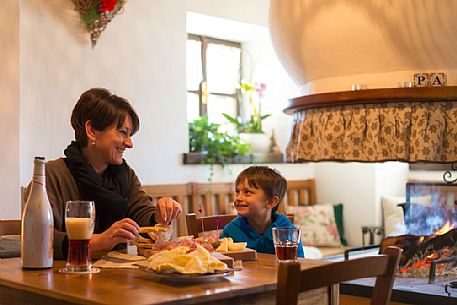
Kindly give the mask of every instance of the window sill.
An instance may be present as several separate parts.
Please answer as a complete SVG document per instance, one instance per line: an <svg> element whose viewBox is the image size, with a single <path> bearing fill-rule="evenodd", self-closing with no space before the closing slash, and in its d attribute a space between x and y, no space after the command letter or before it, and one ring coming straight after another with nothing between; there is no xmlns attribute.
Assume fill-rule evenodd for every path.
<svg viewBox="0 0 457 305"><path fill-rule="evenodd" d="M284 156L282 153L278 154L268 153L253 153L248 155L242 156L238 156L234 158L227 163L232 164L266 164L281 163L285 163ZM183 164L209 164L205 159L208 155L204 153L183 153Z"/></svg>

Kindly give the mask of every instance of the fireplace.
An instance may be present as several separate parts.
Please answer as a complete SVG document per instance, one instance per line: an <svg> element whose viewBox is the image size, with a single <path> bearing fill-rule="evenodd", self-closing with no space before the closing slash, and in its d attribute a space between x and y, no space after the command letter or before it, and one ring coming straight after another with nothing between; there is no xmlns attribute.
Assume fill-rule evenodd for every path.
<svg viewBox="0 0 457 305"><path fill-rule="evenodd" d="M406 231L400 235L385 237L378 248L382 249L388 246L397 246L403 249L399 268L391 300L407 304L457 304L457 210L456 205L457 185L450 183L416 182L409 182L406 187L406 201L404 208ZM372 279L362 279L344 283L341 287L341 293L368 297L374 283ZM373 255L379 249L365 250L366 254L354 252L349 256L353 258L358 256Z"/></svg>
<svg viewBox="0 0 457 305"><path fill-rule="evenodd" d="M404 250L400 262L400 268L399 277L428 277L431 284L439 277L457 280L457 212L456 203L457 185L450 183L418 182L409 182L406 186L406 202L404 206L405 224L407 232L403 235L387 237L381 242L381 249L387 246L398 246ZM430 199L424 201L424 197Z"/></svg>
<svg viewBox="0 0 457 305"><path fill-rule="evenodd" d="M428 236L406 235L385 238L382 242L380 248L382 249L388 246L397 246L403 249L398 276L414 278L428 277L428 283L434 283L436 276L446 278L453 280L457 280L457 229L447 229L451 227L447 222L443 227L443 232L437 232Z"/></svg>

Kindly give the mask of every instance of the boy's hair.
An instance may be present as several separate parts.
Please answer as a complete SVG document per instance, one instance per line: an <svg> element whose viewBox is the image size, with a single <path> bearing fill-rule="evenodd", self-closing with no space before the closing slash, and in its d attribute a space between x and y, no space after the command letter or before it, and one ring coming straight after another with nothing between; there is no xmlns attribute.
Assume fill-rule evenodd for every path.
<svg viewBox="0 0 457 305"><path fill-rule="evenodd" d="M285 194L287 190L287 181L277 170L270 168L266 166L252 166L242 171L236 178L235 185L237 186L242 183L246 180L250 186L258 189L262 189L266 193L267 200L271 200L274 196L278 196L279 200L278 205L275 206L272 211L274 214L278 209L279 205L283 199Z"/></svg>

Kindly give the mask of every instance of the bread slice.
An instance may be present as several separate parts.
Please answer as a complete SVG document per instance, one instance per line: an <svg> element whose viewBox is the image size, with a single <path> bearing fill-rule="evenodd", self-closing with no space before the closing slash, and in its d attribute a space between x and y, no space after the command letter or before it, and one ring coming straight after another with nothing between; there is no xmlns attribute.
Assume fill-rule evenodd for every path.
<svg viewBox="0 0 457 305"><path fill-rule="evenodd" d="M159 240L165 241L170 240L172 233L172 226L170 225L166 225L156 224L158 225L145 227L140 227L139 232L140 234L147 233L152 240Z"/></svg>
<svg viewBox="0 0 457 305"><path fill-rule="evenodd" d="M171 226L161 225L155 225L157 226L153 226L141 227L139 229L139 233L143 233L158 232L166 232L171 229Z"/></svg>

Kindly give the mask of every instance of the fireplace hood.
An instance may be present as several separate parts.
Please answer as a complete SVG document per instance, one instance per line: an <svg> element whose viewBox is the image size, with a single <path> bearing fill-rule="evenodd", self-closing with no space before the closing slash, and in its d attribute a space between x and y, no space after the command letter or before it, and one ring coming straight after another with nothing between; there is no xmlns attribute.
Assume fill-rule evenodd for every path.
<svg viewBox="0 0 457 305"><path fill-rule="evenodd" d="M408 162L457 163L457 68L457 31L457 18L457 2L453 0L431 1L406 0L402 1L368 0L270 0L270 31L274 47L279 59L300 89L302 96L290 100L286 112L293 114L294 122L286 154L288 162L334 161L380 162L394 160ZM415 73L430 73L434 72L447 73L447 87L399 88L398 84L413 82ZM363 85L369 89L352 91L351 84Z"/></svg>

